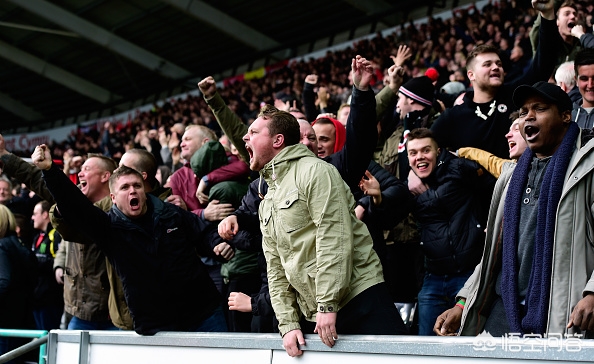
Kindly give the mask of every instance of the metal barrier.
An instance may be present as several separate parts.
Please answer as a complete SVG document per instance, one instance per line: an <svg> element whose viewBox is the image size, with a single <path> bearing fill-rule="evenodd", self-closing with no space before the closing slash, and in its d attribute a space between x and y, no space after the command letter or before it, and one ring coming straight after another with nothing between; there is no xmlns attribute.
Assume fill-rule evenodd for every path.
<svg viewBox="0 0 594 364"><path fill-rule="evenodd" d="M360 363L366 360L378 364L388 363L393 364L395 360L403 360L407 363L471 363L479 360L491 363L516 363L527 360L535 360L539 363L578 362L594 362L594 340L583 340L571 337L525 338L511 336L502 338L482 337L438 337L398 336L341 335L334 348L330 349L323 344L316 335L306 335L307 344L303 347L304 353L298 360L303 364L326 362L339 362L343 364ZM49 333L48 364L93 364L178 363L201 362L256 364L283 364L295 361L287 355L282 347L282 340L275 334L192 333L162 332L154 336L141 336L131 332L81 331L68 331L56 330Z"/></svg>
<svg viewBox="0 0 594 364"><path fill-rule="evenodd" d="M0 329L0 336L3 337L28 338L36 338L33 341L0 356L0 364L16 358L39 347L39 364L46 364L46 344L48 340L48 332L44 330L28 330L6 329Z"/></svg>

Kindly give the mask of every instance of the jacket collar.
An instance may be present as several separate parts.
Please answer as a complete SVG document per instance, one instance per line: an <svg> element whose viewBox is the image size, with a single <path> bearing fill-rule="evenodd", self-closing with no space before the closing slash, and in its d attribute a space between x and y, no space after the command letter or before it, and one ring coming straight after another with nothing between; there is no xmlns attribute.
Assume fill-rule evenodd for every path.
<svg viewBox="0 0 594 364"><path fill-rule="evenodd" d="M307 147L301 144L295 144L297 145L288 146L283 149L269 162L264 166L260 172L261 177L266 181L269 186L275 186L277 181L281 180L285 176L289 169L288 164L289 161L296 160L306 157L316 157Z"/></svg>

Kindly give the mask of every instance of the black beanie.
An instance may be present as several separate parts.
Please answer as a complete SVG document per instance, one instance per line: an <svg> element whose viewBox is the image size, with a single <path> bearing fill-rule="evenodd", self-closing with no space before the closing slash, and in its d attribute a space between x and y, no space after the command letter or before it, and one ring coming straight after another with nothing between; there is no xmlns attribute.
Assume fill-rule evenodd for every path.
<svg viewBox="0 0 594 364"><path fill-rule="evenodd" d="M433 97L434 93L434 87L430 79L426 76L422 76L413 78L400 87L399 92L403 93L406 96L426 106L432 106Z"/></svg>

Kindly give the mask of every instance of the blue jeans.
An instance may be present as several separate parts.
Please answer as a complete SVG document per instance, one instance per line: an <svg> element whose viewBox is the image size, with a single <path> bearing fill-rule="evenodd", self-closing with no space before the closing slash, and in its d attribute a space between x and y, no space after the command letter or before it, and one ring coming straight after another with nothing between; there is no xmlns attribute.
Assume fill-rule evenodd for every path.
<svg viewBox="0 0 594 364"><path fill-rule="evenodd" d="M418 295L419 323L419 335L430 336L434 335L433 330L437 317L445 311L453 307L456 303L455 299L457 294L473 272L472 270L452 275L437 275L429 273L425 274L424 282L421 290Z"/></svg>
<svg viewBox="0 0 594 364"><path fill-rule="evenodd" d="M73 316L68 326L68 330L120 330L115 326L113 325L111 321L107 320L108 321L89 321L78 318L75 316Z"/></svg>
<svg viewBox="0 0 594 364"><path fill-rule="evenodd" d="M224 313L223 314L223 310L220 306L215 309L212 315L207 318L203 321L197 326L188 330L188 331L193 332L226 332L228 331Z"/></svg>
<svg viewBox="0 0 594 364"><path fill-rule="evenodd" d="M47 307L38 308L33 310L33 313L37 329L49 331L53 329L60 329L61 318L63 314L64 310L63 306L45 306Z"/></svg>

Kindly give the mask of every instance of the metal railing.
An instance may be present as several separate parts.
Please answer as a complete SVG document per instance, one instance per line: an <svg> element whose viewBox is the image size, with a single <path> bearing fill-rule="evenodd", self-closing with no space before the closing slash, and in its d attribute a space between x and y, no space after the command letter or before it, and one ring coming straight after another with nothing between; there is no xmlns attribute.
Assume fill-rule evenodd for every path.
<svg viewBox="0 0 594 364"><path fill-rule="evenodd" d="M0 356L0 364L7 362L23 355L26 353L39 348L39 364L46 364L46 346L48 339L48 332L44 330L28 330L6 329L0 329L0 337L29 338L33 338L36 339L7 353Z"/></svg>
<svg viewBox="0 0 594 364"><path fill-rule="evenodd" d="M495 364L517 363L523 361L542 364L594 362L594 340L584 340L579 337L556 335L529 338L509 335L502 338L484 337L431 337L409 336L341 335L332 349L324 345L317 335L306 335L306 345L302 347L303 356L298 359L301 364L314 364L322 362L348 364L358 364L362 362L372 362L376 364L392 364L398 361L436 364L485 361ZM278 334L160 332L153 336L142 336L133 332L119 331L76 331L52 330L49 335L48 350L48 364L105 364L188 363L198 362L202 363L287 364L289 359L282 346L282 340Z"/></svg>

